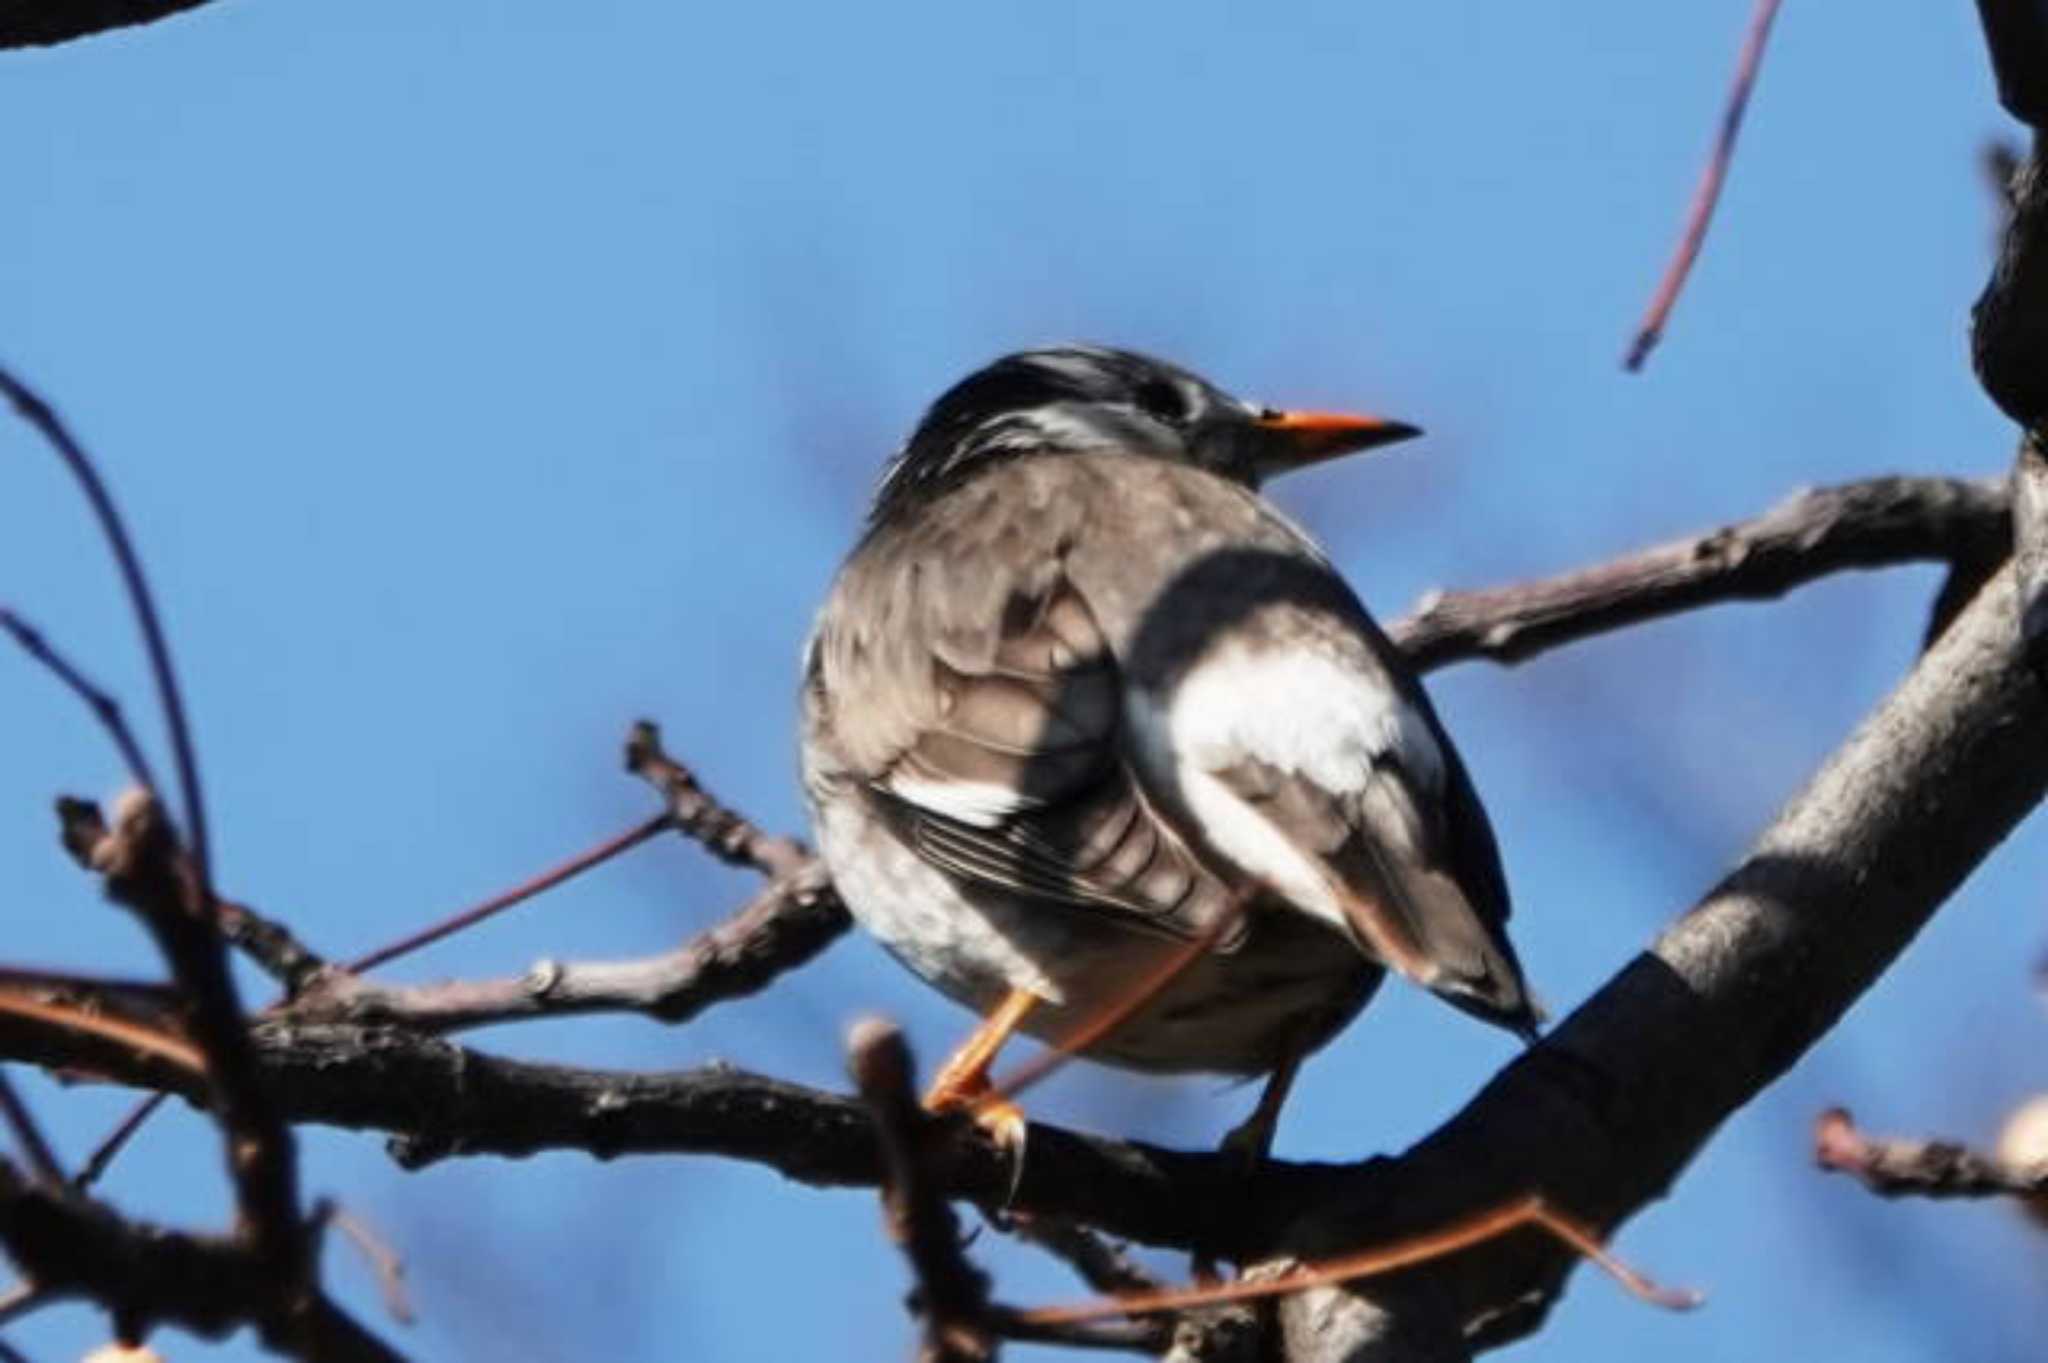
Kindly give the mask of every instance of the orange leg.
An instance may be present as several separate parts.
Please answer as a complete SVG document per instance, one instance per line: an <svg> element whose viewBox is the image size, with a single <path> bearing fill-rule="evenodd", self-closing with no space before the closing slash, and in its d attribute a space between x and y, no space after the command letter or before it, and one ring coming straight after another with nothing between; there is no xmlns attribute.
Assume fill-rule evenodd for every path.
<svg viewBox="0 0 2048 1363"><path fill-rule="evenodd" d="M1022 1109L994 1088L989 1072L1001 1048L1039 1001L1035 994L1014 988L939 1069L923 1100L924 1107L933 1114L964 1110L1011 1160L1011 1197L1021 1183L1027 1125Z"/></svg>
<svg viewBox="0 0 2048 1363"><path fill-rule="evenodd" d="M1027 990L1013 989L941 1066L923 1100L926 1110L937 1113L974 1107L992 1088L989 1072L999 1052L1037 1003L1038 997Z"/></svg>

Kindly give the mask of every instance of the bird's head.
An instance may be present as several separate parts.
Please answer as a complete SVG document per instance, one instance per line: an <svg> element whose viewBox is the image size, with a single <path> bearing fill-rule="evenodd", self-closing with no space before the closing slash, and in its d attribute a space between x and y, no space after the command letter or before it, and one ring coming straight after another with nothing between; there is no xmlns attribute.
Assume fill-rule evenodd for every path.
<svg viewBox="0 0 2048 1363"><path fill-rule="evenodd" d="M1070 345L1010 354L961 380L936 400L884 476L877 511L939 492L987 460L1035 453L1117 451L1186 463L1255 487L1267 477L1342 454L1387 444L1421 434L1416 427L1379 417L1276 409L1238 399L1183 368L1134 352L1092 346Z"/></svg>

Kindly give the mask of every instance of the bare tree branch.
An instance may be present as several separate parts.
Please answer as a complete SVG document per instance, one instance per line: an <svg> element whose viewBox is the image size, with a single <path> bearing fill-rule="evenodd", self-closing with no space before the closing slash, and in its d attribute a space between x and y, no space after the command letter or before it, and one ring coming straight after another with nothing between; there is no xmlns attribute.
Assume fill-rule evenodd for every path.
<svg viewBox="0 0 2048 1363"><path fill-rule="evenodd" d="M1743 43L1737 69L1728 92L1712 154L1698 184L1679 243L1623 360L1624 369L1633 372L1640 370L1659 340L1700 250L1729 169L1742 122L1780 0L1757 0Z"/></svg>
<svg viewBox="0 0 2048 1363"><path fill-rule="evenodd" d="M851 919L826 878L822 863L807 859L793 877L775 880L730 918L669 953L630 961L570 963L542 961L521 977L393 987L336 972L325 975L291 1004L284 1015L299 1021L399 1022L425 1031L444 1032L517 1020L601 1012L636 1012L670 1024L688 1021L710 1005L756 993L782 974L807 962L846 931Z"/></svg>
<svg viewBox="0 0 2048 1363"><path fill-rule="evenodd" d="M124 796L113 821L90 846L83 845L83 827L67 824L66 840L84 863L103 877L109 897L133 910L157 942L178 988L185 1028L203 1055L204 1094L222 1134L238 1210L232 1244L247 1306L243 1314L273 1347L309 1360L389 1360L398 1358L329 1302L317 1281L317 1224L301 1217L295 1141L258 1070L241 1004L213 911L213 901L196 860L185 858L152 792L139 788ZM49 1263L37 1261L52 1248L31 1235L24 1243L8 1237L9 1251L39 1286L55 1286ZM133 1288L111 1290L99 1283L94 1298L112 1305L128 1339L148 1318L137 1318ZM147 1236L116 1219L106 1236L127 1241ZM57 1190L74 1211L85 1205L83 1196L67 1186ZM73 1266L64 1269L82 1284L94 1280Z"/></svg>
<svg viewBox="0 0 2048 1363"><path fill-rule="evenodd" d="M1546 579L1472 592L1432 594L1388 630L1418 666L1427 669L1473 658L1512 664L1559 645L1675 612L1730 600L1771 598L1832 573L1919 561L2001 561L2010 550L2010 503L2003 480L1883 477L1798 493L1758 517L1652 547L1605 563Z"/></svg>
<svg viewBox="0 0 2048 1363"><path fill-rule="evenodd" d="M1598 1225L1613 1226L1661 1193L1715 1128L1824 1032L2048 787L2048 708L2018 655L2009 572L1997 577L1716 890L1538 1046L1509 1066L1455 1119L1400 1159L1344 1167L1272 1163L1251 1187L1234 1161L1033 1128L1018 1206L1079 1216L1113 1233L1251 1259L1281 1253L1311 1261L1433 1227L1533 1188ZM408 1133L401 1152L414 1162L450 1154L577 1148L604 1154L685 1150L749 1158L813 1183L873 1185L879 1157L865 1113L847 1101L722 1069L667 1075L607 1074L501 1060L398 1030L276 1024L257 1029L256 1050L268 1086L294 1118ZM1484 1348L1534 1329L1570 1265L1562 1252L1525 1235L1418 1271L1457 1334ZM1007 1161L960 1123L934 1172L950 1194L992 1202L1008 1191ZM17 1059L58 1062L89 1041L23 1021L0 1030L0 1051ZM191 1090L194 1081L121 1055L95 1057L125 1079Z"/></svg>
<svg viewBox="0 0 2048 1363"><path fill-rule="evenodd" d="M343 969L352 973L363 973L463 931L567 881L647 841L671 825L671 816L664 814L645 821L513 887L423 929L351 961Z"/></svg>
<svg viewBox="0 0 2048 1363"><path fill-rule="evenodd" d="M119 28L145 24L197 7L207 0L20 0L0 7L0 49L53 45Z"/></svg>
<svg viewBox="0 0 2048 1363"><path fill-rule="evenodd" d="M83 703L106 732L127 766L131 781L150 789L158 787L152 769L114 696L89 678L45 637L44 633L11 608L0 607L0 626L28 656L44 666Z"/></svg>
<svg viewBox="0 0 2048 1363"><path fill-rule="evenodd" d="M1475 658L1516 661L1540 651L1656 616L1725 600L1767 598L1833 572L1927 559L1974 564L2000 561L2010 548L2010 505L2002 481L1892 477L1799 493L1761 516L1550 579L1467 593L1437 594L1391 630L1423 669ZM640 960L598 963L543 961L519 978L396 987L330 973L293 1002L290 1015L305 1021L391 1021L442 1032L522 1019L594 1012L637 1012L673 1023L688 1020L710 1004L751 993L813 957L851 925L819 862L799 842L769 835L707 793L689 770L663 751L656 726L642 721L628 738L627 766L662 792L677 827L733 863L775 874L777 881L731 919L673 952Z"/></svg>
<svg viewBox="0 0 2048 1363"><path fill-rule="evenodd" d="M210 844L196 755L160 612L125 525L95 464L54 410L42 397L0 366L0 397L5 397L22 419L36 429L76 480L95 517L115 563L142 636L165 725L169 733L187 830L186 837L200 901L212 900Z"/></svg>
<svg viewBox="0 0 2048 1363"><path fill-rule="evenodd" d="M797 840L766 834L746 818L716 799L699 784L693 773L663 750L658 726L643 719L634 725L624 751L627 770L652 784L666 799L675 826L727 864L758 870L771 877L788 878L807 868L815 861L808 849Z"/></svg>
<svg viewBox="0 0 2048 1363"><path fill-rule="evenodd" d="M324 1363L404 1363L318 1292L298 1307L303 1319L291 1335L281 1332L271 1288L273 1271L253 1245L241 1238L193 1235L128 1220L104 1205L65 1189L35 1185L0 1159L0 1245L27 1275L38 1300L78 1297L107 1305L114 1313L116 1332L125 1342L140 1339L156 1324L170 1323L209 1338L220 1338L245 1323L257 1323L267 1343Z"/></svg>
<svg viewBox="0 0 2048 1363"><path fill-rule="evenodd" d="M2048 457L2041 442L2048 437L2048 163L2048 15L2035 0L1979 0L1978 6L2003 106L2034 130L2033 147L2009 177L2010 210L1993 270L1972 312L1972 353L1975 370L1988 396L2023 429L2015 466L2013 506L2016 569L2013 586L2021 601L2018 624L2038 673L2048 678Z"/></svg>
<svg viewBox="0 0 2048 1363"><path fill-rule="evenodd" d="M2048 1165L2017 1166L1994 1155L1979 1153L1955 1142L1869 1138L1856 1129L1847 1110L1836 1108L1824 1112L1815 1124L1815 1158L1821 1169L1852 1174L1873 1192L1884 1197L1976 1198L1992 1196L2037 1197L2048 1193Z"/></svg>
<svg viewBox="0 0 2048 1363"><path fill-rule="evenodd" d="M41 1129L5 1074L0 1068L0 1118L13 1133L17 1146L29 1165L31 1173L38 1181L51 1186L62 1186L68 1183L59 1162Z"/></svg>
<svg viewBox="0 0 2048 1363"><path fill-rule="evenodd" d="M872 1117L883 1160L882 1198L889 1232L913 1267L919 1284L910 1304L924 1325L918 1363L986 1363L995 1356L995 1343L986 1321L988 1279L968 1262L962 1248L960 1227L943 1190L931 1176L937 1121L920 1108L914 1090L914 1061L898 1027L871 1017L855 1024L848 1037L849 1069Z"/></svg>

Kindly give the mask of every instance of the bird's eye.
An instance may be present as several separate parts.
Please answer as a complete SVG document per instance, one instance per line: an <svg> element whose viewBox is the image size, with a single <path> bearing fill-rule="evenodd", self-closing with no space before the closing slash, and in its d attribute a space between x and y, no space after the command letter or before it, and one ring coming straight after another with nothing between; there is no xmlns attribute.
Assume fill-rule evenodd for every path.
<svg viewBox="0 0 2048 1363"><path fill-rule="evenodd" d="M1154 379L1139 386L1134 395L1137 406L1148 414L1169 423L1178 422L1188 415L1188 406L1185 396L1177 386L1164 380Z"/></svg>

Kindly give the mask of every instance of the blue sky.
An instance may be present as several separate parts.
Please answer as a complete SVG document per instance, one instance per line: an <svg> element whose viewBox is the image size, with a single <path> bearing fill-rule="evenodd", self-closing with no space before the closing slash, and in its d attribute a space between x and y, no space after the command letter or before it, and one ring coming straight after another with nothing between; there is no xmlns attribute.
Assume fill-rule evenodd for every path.
<svg viewBox="0 0 2048 1363"><path fill-rule="evenodd" d="M1795 487L1890 471L1984 474L2005 466L2011 436L1967 372L1967 310L1984 278L1993 216L1977 153L2004 123L1968 5L1786 7L1713 237L1649 372L1625 377L1616 361L1673 238L1717 112L1748 5L1248 5L1215 0L796 6L283 4L222 0L175 21L45 52L0 54L0 138L11 180L0 228L0 353L69 413L113 477L164 599L206 769L221 883L341 955L377 944L645 816L648 797L615 770L626 723L650 714L713 787L772 827L797 830L791 707L798 644L884 456L943 385L1000 351L1074 337L1157 350L1259 399L1399 414L1431 438L1275 487L1384 615L1435 585L1477 585L1558 569L1765 507ZM2023 828L1805 1064L1726 1127L1668 1199L1628 1226L1621 1247L1655 1272L1711 1291L1705 1312L1666 1318L1584 1275L1525 1358L2022 1358L2048 1330L2043 1248L2004 1207L1883 1205L1809 1168L1809 1120L1837 1100L1879 1128L1983 1138L2044 1076L2028 970L2040 947L2048 841ZM1508 670L1465 665L1431 682L1494 815L1516 892L1521 953L1554 1007L1575 1005L1708 885L1911 660L1937 574L1925 568L1834 580L1786 602L1689 615ZM306 1181L375 1223L405 1254L425 1319L400 1338L422 1358L905 1357L904 1276L865 1194L812 1192L727 1162L553 1157L398 1172L373 1138L308 1132ZM152 965L141 937L65 864L49 833L53 792L113 790L119 768L79 710L28 665L0 657L0 856L8 959L120 973ZM768 994L676 1029L612 1019L482 1035L487 1048L627 1067L733 1063L837 1087L845 1021L886 1010L934 1057L968 1020L854 938ZM1331 1158L1401 1148L1440 1121L1510 1054L1512 1041L1398 987L1308 1068L1280 1133L1282 1155ZM734 906L750 886L680 843L655 847L394 973L416 979L660 950ZM0 427L0 591L148 714L139 655L104 557L69 486L25 431ZM1206 1145L1244 1114L1250 1091L1076 1068L1034 1096L1035 1113L1089 1128ZM138 1212L219 1225L227 1208L209 1128L178 1113L118 1166L107 1191ZM36 1083L29 1091L68 1156L79 1159L125 1099ZM105 1333L93 1312L65 1308L8 1332L37 1360L72 1358ZM977 1247L1012 1300L1072 1295L1057 1269L985 1236ZM368 1276L337 1248L328 1275L351 1305L375 1312ZM255 1354L167 1338L177 1360Z"/></svg>

